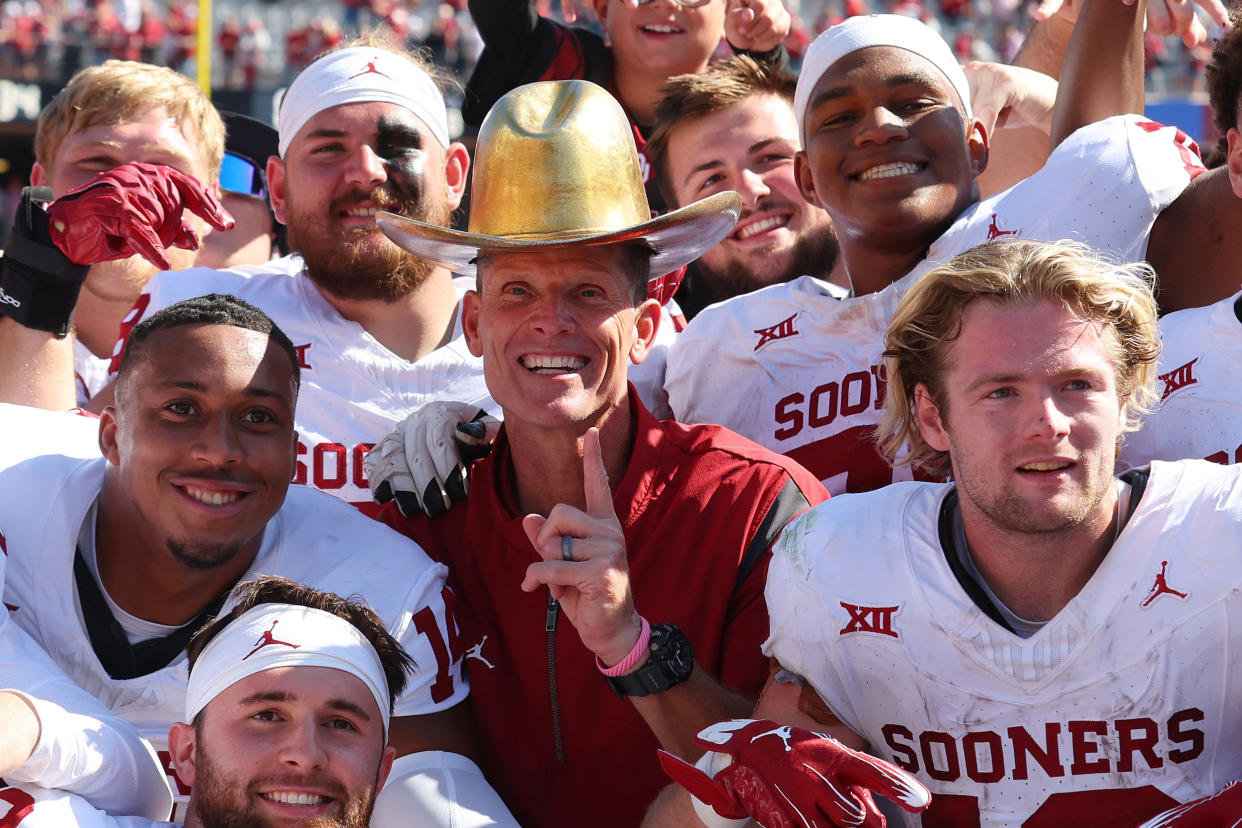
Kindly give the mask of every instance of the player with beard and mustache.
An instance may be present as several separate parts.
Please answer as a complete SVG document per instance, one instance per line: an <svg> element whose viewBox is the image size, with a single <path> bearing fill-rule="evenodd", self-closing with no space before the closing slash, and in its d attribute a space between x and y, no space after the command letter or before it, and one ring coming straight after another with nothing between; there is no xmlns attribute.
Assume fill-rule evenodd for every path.
<svg viewBox="0 0 1242 828"><path fill-rule="evenodd" d="M391 771L395 750L387 744L390 716L415 664L370 607L275 576L261 576L234 589L231 610L203 626L189 646L190 676L184 720L170 727L171 762L181 780L193 788L185 818L185 828L271 828L276 825L328 828L368 828L377 794ZM0 799L26 808L10 810L5 826L28 828L150 828L176 825L134 817L113 817L73 793L22 786L0 789Z"/></svg>
<svg viewBox="0 0 1242 828"><path fill-rule="evenodd" d="M373 216L382 209L445 226L462 198L470 162L465 147L449 139L448 118L434 68L374 35L366 35L316 59L291 82L279 112L279 154L267 160L267 180L274 214L287 228L291 255L260 266L161 274L150 281L119 333L123 342L135 322L159 308L211 291L238 296L266 311L294 341L304 379L297 415L298 442L294 482L310 485L353 504L373 507L362 462L371 445L420 405L436 399L454 399L498 414L483 381L481 361L469 353L462 338L459 319L460 294L451 272L406 253L378 230Z"/></svg>
<svg viewBox="0 0 1242 828"><path fill-rule="evenodd" d="M662 88L665 95L656 108L657 126L646 147L666 202L675 208L714 193L733 189L743 197L743 212L736 228L726 239L692 264L675 297L679 308L691 319L707 305L808 274L823 278L846 294L850 285L837 261L837 241L831 220L825 211L803 199L793 173L793 160L800 143L792 102L797 79L778 68L744 55L717 62L702 73L674 77Z"/></svg>
<svg viewBox="0 0 1242 828"><path fill-rule="evenodd" d="M260 310L233 297L214 294L177 303L146 318L132 333L118 373L115 406L106 409L96 427L102 458L22 452L22 444L44 445L47 435L71 431L66 414L26 409L16 420L0 409L4 432L22 436L6 442L0 467L0 529L7 554L3 599L15 623L38 642L67 675L162 751L170 724L182 718L187 698L187 641L209 618L219 613L237 582L261 573L282 575L305 585L363 596L418 664L397 700L389 738L400 758L382 797L394 814L425 814L426 825L494 813L505 826L508 816L472 761L472 728L464 702L467 692L445 570L411 543L340 501L308 487L290 485L296 463L294 413L302 373L296 347ZM252 635L247 645L262 653L264 642L294 642L295 624L283 622L266 636ZM427 801L416 793L429 783L456 789L457 802ZM54 745L77 735L54 723L43 725ZM177 819L184 817L188 778L172 781L179 792Z"/></svg>

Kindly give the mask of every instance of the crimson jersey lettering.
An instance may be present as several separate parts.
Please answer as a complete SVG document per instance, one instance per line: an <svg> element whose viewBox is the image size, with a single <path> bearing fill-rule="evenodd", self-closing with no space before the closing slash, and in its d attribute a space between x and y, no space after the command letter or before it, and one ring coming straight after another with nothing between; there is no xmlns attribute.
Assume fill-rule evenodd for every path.
<svg viewBox="0 0 1242 828"><path fill-rule="evenodd" d="M753 349L757 351L771 341L797 336L799 332L793 327L798 314L794 313L793 315L770 327L757 329L753 332L759 335L759 340Z"/></svg>
<svg viewBox="0 0 1242 828"><path fill-rule="evenodd" d="M426 637L436 658L437 666L436 680L430 688L433 701L440 702L450 697L455 690L453 665L460 664L466 654L462 640L461 631L455 615L455 595L449 587L445 586L442 592L444 606L443 629L432 607L426 607L413 615L414 628ZM483 641L476 646L481 651Z"/></svg>
<svg viewBox="0 0 1242 828"><path fill-rule="evenodd" d="M843 635L858 632L873 633L898 638L898 634L893 628L892 623L894 614L899 610L900 606L878 607L859 606L840 601L841 606L851 615L848 623L838 634Z"/></svg>
<svg viewBox="0 0 1242 828"><path fill-rule="evenodd" d="M184 655L152 673L129 679L112 678L100 665L81 617L75 590L65 588L65 572L72 576L76 542L87 513L97 501L107 462L102 456L89 460L46 454L0 470L0 525L7 536L9 557L0 559L5 566L5 599L22 607L8 618L31 635L76 684L133 725L158 751L167 751L169 726L184 717L187 671ZM414 627L413 616L435 619L441 611L447 569L431 561L422 549L339 500L303 486L290 486L278 511L263 526L262 541L249 568L238 579L253 578L258 572L279 575L316 589L361 596L415 661L404 691L395 703L394 717L419 716L439 712L467 697L459 664L441 664L427 637ZM257 632L235 656L239 659L257 646L268 647L254 657L303 644L296 623L285 621ZM180 812L184 814L184 786L178 786Z"/></svg>
<svg viewBox="0 0 1242 828"><path fill-rule="evenodd" d="M295 451L297 458L292 483L304 485L310 483L316 488L330 492L351 485L357 489L366 490L368 486L364 463L365 457L374 444L370 442L359 443L349 448L339 442L325 442L309 446L299 437ZM301 458L307 458L311 461L309 467Z"/></svg>
<svg viewBox="0 0 1242 828"><path fill-rule="evenodd" d="M908 465L885 472L879 452L854 449L852 444L871 435L880 422L884 396L873 371L882 363L886 330L900 298L923 273L991 237L1020 231L1022 238L1041 241L1072 239L1124 261L1142 260L1154 217L1185 189L1191 177L1176 130L1139 125L1137 116L1122 116L1097 122L1075 132L1054 151L1043 168L1017 185L965 209L913 269L880 291L840 299L826 283L809 275L722 302L699 313L669 350L665 380L669 404L678 422L718 424L807 466L833 495L864 491L913 477ZM796 336L785 336L778 322L795 318ZM824 442L848 433L841 443ZM869 389L861 374L871 373ZM869 404L861 404L869 390Z"/></svg>
<svg viewBox="0 0 1242 828"><path fill-rule="evenodd" d="M1197 382L1193 372L1194 365L1198 362L1197 358L1169 372L1158 375L1158 379L1164 383L1164 390L1161 398L1162 402L1178 391Z"/></svg>
<svg viewBox="0 0 1242 828"><path fill-rule="evenodd" d="M1172 463L1154 461L1125 528L1082 590L1031 637L1018 636L986 615L959 580L944 549L942 515L954 484L904 483L823 503L791 520L774 546L765 593L771 632L764 651L786 671L804 678L843 724L928 785L939 810L921 824L979 824L981 828L1085 824L1055 819L1071 801L1103 788L1133 791L1148 787L1181 803L1213 793L1224 779L1242 778L1242 751L1235 750L1233 734L1242 730L1242 712L1234 703L1242 668L1231 652L1242 633L1242 571L1237 567L1235 538L1242 519L1242 468L1189 460Z"/></svg>
<svg viewBox="0 0 1242 828"><path fill-rule="evenodd" d="M890 723L880 729L894 764L911 773L924 772L933 779L952 782L964 777L978 783L994 783L1006 779L1025 780L1031 778L1034 769L1050 778L1119 772L1124 773L1163 768L1166 759L1178 763L1188 762L1188 756L1202 750L1203 730L1192 725L1204 717L1199 708L1188 708L1169 715L1162 723L1147 717L1112 720L1084 720L1046 723L1039 731L1018 724L1002 731L982 730L965 732L958 736L942 731L925 731L917 734L908 726Z"/></svg>

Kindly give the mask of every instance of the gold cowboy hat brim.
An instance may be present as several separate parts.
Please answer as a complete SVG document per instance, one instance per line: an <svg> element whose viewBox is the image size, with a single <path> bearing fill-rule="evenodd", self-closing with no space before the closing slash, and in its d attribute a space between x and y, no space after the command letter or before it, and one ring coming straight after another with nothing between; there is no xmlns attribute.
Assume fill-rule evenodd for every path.
<svg viewBox="0 0 1242 828"><path fill-rule="evenodd" d="M711 195L684 207L629 227L596 233L585 230L559 236L544 234L510 237L475 234L426 223L387 212L377 212L376 221L381 230L395 243L412 254L463 275L475 276L475 263L481 255L505 252L535 252L543 250L607 245L628 242L643 242L652 250L650 278L656 279L693 261L722 241L733 230L741 211L741 197L732 190Z"/></svg>

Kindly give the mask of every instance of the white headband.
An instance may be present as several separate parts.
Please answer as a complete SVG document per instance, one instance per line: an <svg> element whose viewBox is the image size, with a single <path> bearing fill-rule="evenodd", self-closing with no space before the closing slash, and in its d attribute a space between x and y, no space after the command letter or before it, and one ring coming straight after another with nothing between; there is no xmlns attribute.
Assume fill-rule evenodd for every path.
<svg viewBox="0 0 1242 828"><path fill-rule="evenodd" d="M956 90L964 108L968 123L973 117L970 102L970 88L966 77L949 46L939 34L918 20L904 15L878 14L853 17L829 28L817 37L806 52L795 91L794 108L800 131L805 129L804 120L812 91L825 73L836 61L858 50L874 46L888 46L900 48L921 56L939 69Z"/></svg>
<svg viewBox="0 0 1242 828"><path fill-rule="evenodd" d="M212 699L237 682L251 675L278 667L318 666L339 669L357 677L367 686L378 705L386 735L388 731L390 708L388 685L381 661L375 649L356 627L336 615L302 606L283 604L261 604L242 614L212 639L199 655L190 674L186 696L186 723L190 722Z"/></svg>
<svg viewBox="0 0 1242 828"><path fill-rule="evenodd" d="M334 106L360 102L386 102L401 105L421 119L443 147L450 143L446 107L439 89L425 72L408 59L383 49L355 47L331 53L315 61L300 73L284 94L278 115L279 155L283 158L291 141L302 127L316 114Z"/></svg>

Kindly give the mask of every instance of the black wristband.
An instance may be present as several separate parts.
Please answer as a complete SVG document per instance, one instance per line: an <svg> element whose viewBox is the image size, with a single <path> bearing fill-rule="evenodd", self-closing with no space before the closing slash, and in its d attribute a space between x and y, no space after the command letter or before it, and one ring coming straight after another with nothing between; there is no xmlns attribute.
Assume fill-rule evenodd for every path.
<svg viewBox="0 0 1242 828"><path fill-rule="evenodd" d="M27 328L50 332L63 339L69 331L81 286L89 270L89 265L79 265L70 260L51 241L48 229L48 217L41 204L51 199L51 190L45 187L30 187L23 189L16 220L0 263L0 312Z"/></svg>

